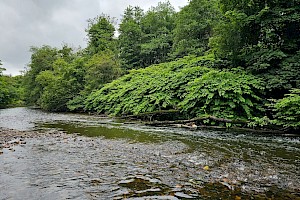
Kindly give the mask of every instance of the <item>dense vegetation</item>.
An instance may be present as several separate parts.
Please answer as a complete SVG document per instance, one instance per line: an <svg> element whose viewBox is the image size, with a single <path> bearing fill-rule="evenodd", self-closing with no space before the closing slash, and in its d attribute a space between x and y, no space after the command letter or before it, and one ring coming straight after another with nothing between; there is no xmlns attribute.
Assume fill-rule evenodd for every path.
<svg viewBox="0 0 300 200"><path fill-rule="evenodd" d="M238 1L220 0L221 10L223 14L223 18L215 28L216 34L211 39L211 45L217 56L223 59L227 59L235 66L240 66L244 67L246 71L250 72L264 79L266 90L269 94L268 97L280 98L291 89L300 87L299 82L300 73L299 66L299 53L300 38L298 32L300 28L300 0L291 1L275 0L257 1L247 0L242 2Z"/></svg>
<svg viewBox="0 0 300 200"><path fill-rule="evenodd" d="M129 115L164 110L177 109L189 117L199 117L205 115L212 115L217 117L246 119L251 118L254 114L259 115L260 111L261 99L257 94L262 94L262 82L253 76L242 73L236 73L237 69L229 71L222 71L206 67L201 64L203 61L213 62L213 60L205 60L207 57L187 58L172 62L155 65L144 69L134 70L121 78L106 85L101 89L91 94L86 101L86 110L96 111L100 113L106 113L116 115Z"/></svg>
<svg viewBox="0 0 300 200"><path fill-rule="evenodd" d="M275 112L276 114L275 119L275 123L281 125L285 127L294 127L296 128L300 126L300 109L299 111L300 105L300 90L298 89L294 89L290 91L292 92L285 95L287 96L277 101L274 105Z"/></svg>
<svg viewBox="0 0 300 200"><path fill-rule="evenodd" d="M22 86L23 78L24 77L18 76L14 77L8 76L3 75L3 71L5 71L5 69L0 67L0 108L4 108L10 106L18 106L23 104L23 96L24 90ZM2 65L0 60L0 66Z"/></svg>
<svg viewBox="0 0 300 200"><path fill-rule="evenodd" d="M60 49L46 46L31 48L32 55L28 70L24 77L25 101L27 105L37 105L46 110L53 111L85 111L109 114L116 116L137 114L160 111L175 110L179 112L181 118L189 118L205 116L247 121L251 127L270 125L296 129L300 128L299 108L300 72L300 15L300 1L268 0L264 1L252 0L237 1L227 0L192 0L177 13L169 2L163 2L145 12L139 7L130 6L125 10L117 30L119 34L115 36L116 30L114 20L108 16L102 15L90 20L87 28L88 48L75 50L65 45ZM1 86L0 97L2 107L12 102L14 90ZM1 76L0 84L12 86L5 77Z"/></svg>

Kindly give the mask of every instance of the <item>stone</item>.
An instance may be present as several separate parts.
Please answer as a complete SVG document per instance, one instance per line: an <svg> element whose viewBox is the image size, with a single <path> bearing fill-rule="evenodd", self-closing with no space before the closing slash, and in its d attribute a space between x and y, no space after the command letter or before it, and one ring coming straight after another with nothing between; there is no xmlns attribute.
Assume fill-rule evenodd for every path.
<svg viewBox="0 0 300 200"><path fill-rule="evenodd" d="M174 195L177 197L182 198L191 199L195 198L191 196L181 192L176 192Z"/></svg>

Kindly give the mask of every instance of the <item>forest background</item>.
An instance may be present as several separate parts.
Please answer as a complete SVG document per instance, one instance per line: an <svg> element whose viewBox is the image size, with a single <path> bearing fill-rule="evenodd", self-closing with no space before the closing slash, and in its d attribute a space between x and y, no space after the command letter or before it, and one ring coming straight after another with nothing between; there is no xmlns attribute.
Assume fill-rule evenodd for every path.
<svg viewBox="0 0 300 200"><path fill-rule="evenodd" d="M31 60L26 71L20 76L12 77L3 75L4 68L0 68L0 108L23 105L40 107L44 110L58 112L90 112L115 116L141 115L147 113L173 113L169 115L164 115L164 119L180 119L203 118L202 124L230 127L230 126L244 126L239 123L235 124L231 122L242 121L250 128L265 127L292 131L299 130L300 120L300 1L266 0L192 0L177 13L168 1L162 2L146 11L138 7L129 6L124 12L118 28L113 18L103 14L89 20L86 30L89 45L84 49L74 49L65 44L59 49L47 45L30 48ZM211 119L226 119L220 122Z"/></svg>

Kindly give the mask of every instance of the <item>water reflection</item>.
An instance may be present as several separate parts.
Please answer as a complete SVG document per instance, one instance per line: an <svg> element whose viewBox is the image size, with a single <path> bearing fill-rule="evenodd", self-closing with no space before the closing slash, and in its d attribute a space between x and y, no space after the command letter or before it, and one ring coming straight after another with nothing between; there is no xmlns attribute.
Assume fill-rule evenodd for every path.
<svg viewBox="0 0 300 200"><path fill-rule="evenodd" d="M58 129L64 131L69 134L77 133L80 135L91 137L103 137L107 139L126 139L131 141L132 142L154 142L154 143L163 141L166 140L159 135L155 134L151 134L151 132L145 132L131 129L123 127L120 127L120 125L112 124L108 124L104 125L98 124L97 126L93 125L86 125L79 123L63 123L59 122L61 123L48 123L40 124L39 128L44 128L49 129L53 128Z"/></svg>

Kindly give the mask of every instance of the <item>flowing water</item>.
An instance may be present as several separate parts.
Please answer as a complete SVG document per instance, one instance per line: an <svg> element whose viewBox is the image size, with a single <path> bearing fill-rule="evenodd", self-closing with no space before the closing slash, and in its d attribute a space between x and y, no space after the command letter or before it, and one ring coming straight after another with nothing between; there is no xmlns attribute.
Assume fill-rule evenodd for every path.
<svg viewBox="0 0 300 200"><path fill-rule="evenodd" d="M4 149L0 157L0 199L169 199L300 199L300 136L288 136L256 134L244 132L237 133L233 132L198 130L189 130L178 128L152 127L118 121L108 118L78 114L53 114L34 109L22 108L0 109L0 127L25 131L37 130L44 133L35 138L26 139L27 144L22 146L15 146L13 150ZM50 138L51 132L55 133Z"/></svg>

